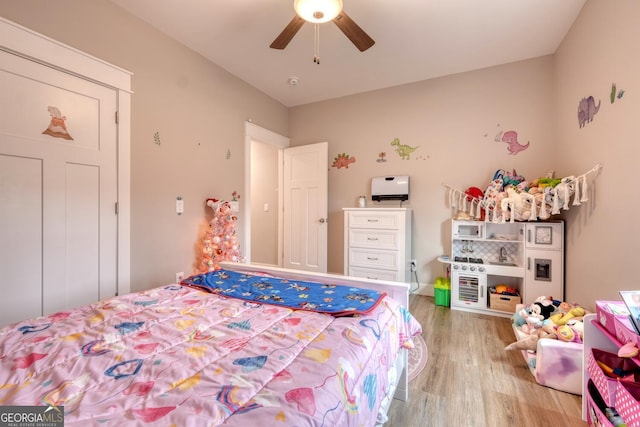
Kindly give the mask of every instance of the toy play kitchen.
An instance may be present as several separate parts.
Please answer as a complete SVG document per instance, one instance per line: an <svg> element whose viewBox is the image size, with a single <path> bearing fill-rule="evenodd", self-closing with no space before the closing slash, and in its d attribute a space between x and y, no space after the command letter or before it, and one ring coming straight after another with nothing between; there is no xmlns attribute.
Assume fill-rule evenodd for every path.
<svg viewBox="0 0 640 427"><path fill-rule="evenodd" d="M451 308L499 315L510 316L518 303L530 304L537 298L542 296L559 300L564 300L564 221L550 219L555 215L589 201L591 185L603 168L598 164L584 174L555 178L552 171L545 176L539 175L530 181L516 172L500 169L496 171L488 185L481 187L468 187L465 191L443 184L448 193L448 205L452 211L452 240L450 257L440 257L441 261L451 264Z"/></svg>
<svg viewBox="0 0 640 427"><path fill-rule="evenodd" d="M551 296L555 299L564 300L564 225L563 221L498 223L452 220L452 254L448 260L451 265L451 308L488 314L501 315L507 317L514 313L516 304L521 303L530 304L540 295Z"/></svg>

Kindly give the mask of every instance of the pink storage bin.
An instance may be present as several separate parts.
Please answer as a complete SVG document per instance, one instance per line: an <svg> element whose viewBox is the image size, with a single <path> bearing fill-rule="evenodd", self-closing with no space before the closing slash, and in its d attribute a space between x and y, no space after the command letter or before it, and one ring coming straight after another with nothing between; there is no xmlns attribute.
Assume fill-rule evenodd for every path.
<svg viewBox="0 0 640 427"><path fill-rule="evenodd" d="M615 337L623 344L631 342L635 343L640 349L640 337L635 331L635 329L630 320L627 315L627 317L616 317L614 321L615 325Z"/></svg>
<svg viewBox="0 0 640 427"><path fill-rule="evenodd" d="M609 332L613 335L615 335L615 318L619 317L624 318L628 318L628 310L623 301L596 301L596 308L597 318L600 324Z"/></svg>
<svg viewBox="0 0 640 427"><path fill-rule="evenodd" d="M613 369L618 368L636 374L636 378L640 376L640 367L632 360L628 358L622 358L613 353L610 353L599 349L593 348L589 356L587 368L589 375L602 398L607 406L616 407L616 393L617 385L619 381L606 375L603 370L597 362L598 360Z"/></svg>
<svg viewBox="0 0 640 427"><path fill-rule="evenodd" d="M627 427L640 427L640 382L619 381L616 392L616 410L626 423Z"/></svg>
<svg viewBox="0 0 640 427"><path fill-rule="evenodd" d="M592 381L589 380L587 398L587 422L589 426L614 426L606 417L601 407L604 403L598 393L598 391Z"/></svg>

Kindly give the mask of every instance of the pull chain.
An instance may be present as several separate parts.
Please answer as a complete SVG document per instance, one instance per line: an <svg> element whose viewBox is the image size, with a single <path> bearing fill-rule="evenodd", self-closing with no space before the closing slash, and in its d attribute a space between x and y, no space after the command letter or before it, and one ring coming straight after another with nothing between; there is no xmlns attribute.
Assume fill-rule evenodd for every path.
<svg viewBox="0 0 640 427"><path fill-rule="evenodd" d="M319 49L319 24L316 23L314 27L314 55L313 62L317 64L318 65L320 64Z"/></svg>

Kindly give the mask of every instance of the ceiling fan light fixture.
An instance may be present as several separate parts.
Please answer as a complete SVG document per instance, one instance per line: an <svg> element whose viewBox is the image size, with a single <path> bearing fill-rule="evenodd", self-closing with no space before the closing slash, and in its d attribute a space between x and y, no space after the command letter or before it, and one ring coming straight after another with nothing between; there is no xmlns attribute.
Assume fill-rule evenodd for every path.
<svg viewBox="0 0 640 427"><path fill-rule="evenodd" d="M322 23L330 21L339 15L342 10L343 6L342 0L294 0L294 8L297 14L306 21L314 23Z"/></svg>

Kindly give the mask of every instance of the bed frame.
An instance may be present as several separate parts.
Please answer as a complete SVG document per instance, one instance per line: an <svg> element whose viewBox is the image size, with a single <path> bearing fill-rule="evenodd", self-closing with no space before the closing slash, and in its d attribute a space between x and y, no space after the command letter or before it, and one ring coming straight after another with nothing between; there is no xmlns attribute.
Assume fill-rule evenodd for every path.
<svg viewBox="0 0 640 427"><path fill-rule="evenodd" d="M289 279L359 287L384 292L407 309L409 308L409 283L380 280L373 280L356 277L287 269L264 265L223 262L220 267L227 270L259 273L260 272L267 273L275 276ZM406 367L408 363L408 355L407 350L402 349L395 363L396 367L396 372L402 373L398 376L398 380L393 394L394 398L404 401L408 400L408 378L406 374ZM383 410L386 415L391 400L389 400Z"/></svg>

